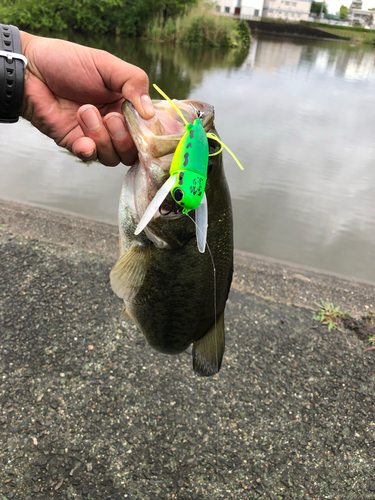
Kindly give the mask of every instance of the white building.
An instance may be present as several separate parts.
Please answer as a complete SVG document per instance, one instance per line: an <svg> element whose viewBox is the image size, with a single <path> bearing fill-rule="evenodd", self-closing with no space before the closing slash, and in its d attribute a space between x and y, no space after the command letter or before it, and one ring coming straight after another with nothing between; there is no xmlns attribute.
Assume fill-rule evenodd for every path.
<svg viewBox="0 0 375 500"><path fill-rule="evenodd" d="M308 20L309 15L311 6L311 0L264 0L264 3L262 16L275 19L281 19L289 21L293 21Z"/></svg>
<svg viewBox="0 0 375 500"><path fill-rule="evenodd" d="M235 15L245 19L247 18L260 17L262 12L263 4L263 0L217 0L217 10L222 14Z"/></svg>
<svg viewBox="0 0 375 500"><path fill-rule="evenodd" d="M352 25L355 24L360 24L364 27L371 27L371 29L375 22L375 11L370 11L358 9L353 9L348 13L348 17Z"/></svg>

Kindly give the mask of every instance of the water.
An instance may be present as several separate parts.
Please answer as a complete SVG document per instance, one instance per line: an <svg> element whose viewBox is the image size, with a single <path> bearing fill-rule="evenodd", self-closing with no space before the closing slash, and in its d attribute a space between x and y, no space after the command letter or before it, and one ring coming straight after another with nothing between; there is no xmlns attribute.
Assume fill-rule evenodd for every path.
<svg viewBox="0 0 375 500"><path fill-rule="evenodd" d="M250 52L212 50L204 52L176 50L167 45L131 40L76 40L82 43L103 48L145 69L151 81L157 83L171 98L189 98L207 101L215 105L217 128L223 140L235 153L246 169L242 172L226 152L225 157L226 171L231 190L235 217L235 248L375 282L373 259L375 252L375 136L375 50L370 47L340 43L260 37L254 39ZM0 197L78 213L93 218L116 223L118 202L122 180L128 167L107 168L98 164L85 165L61 149L23 120L15 125L1 125L0 164ZM152 97L159 97L152 90Z"/></svg>

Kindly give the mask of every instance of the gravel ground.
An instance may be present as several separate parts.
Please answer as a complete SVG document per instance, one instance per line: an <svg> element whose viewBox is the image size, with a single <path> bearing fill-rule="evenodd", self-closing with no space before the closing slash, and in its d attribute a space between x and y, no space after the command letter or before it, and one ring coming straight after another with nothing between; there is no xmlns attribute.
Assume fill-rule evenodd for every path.
<svg viewBox="0 0 375 500"><path fill-rule="evenodd" d="M122 303L110 290L108 276L117 252L116 227L2 201L0 207L1 272L0 277L0 490L0 499L130 499L134 500L187 499L375 499L375 408L374 403L375 351L364 351L369 345L362 329L369 326L360 317L375 305L374 286L242 254L236 253L235 277L226 312L227 348L221 372L213 379L200 379L192 373L191 354L169 357L151 350L133 324L119 322ZM342 332L329 330L312 319L314 300L330 300L352 315Z"/></svg>

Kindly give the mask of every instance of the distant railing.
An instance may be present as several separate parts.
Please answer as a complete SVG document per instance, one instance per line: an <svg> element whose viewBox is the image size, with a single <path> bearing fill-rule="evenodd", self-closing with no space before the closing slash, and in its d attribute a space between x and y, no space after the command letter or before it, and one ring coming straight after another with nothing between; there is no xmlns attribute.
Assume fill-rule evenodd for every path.
<svg viewBox="0 0 375 500"><path fill-rule="evenodd" d="M246 14L236 14L221 12L217 13L221 16L227 17L231 17L235 19L254 20L260 20L262 16L258 15L258 16Z"/></svg>

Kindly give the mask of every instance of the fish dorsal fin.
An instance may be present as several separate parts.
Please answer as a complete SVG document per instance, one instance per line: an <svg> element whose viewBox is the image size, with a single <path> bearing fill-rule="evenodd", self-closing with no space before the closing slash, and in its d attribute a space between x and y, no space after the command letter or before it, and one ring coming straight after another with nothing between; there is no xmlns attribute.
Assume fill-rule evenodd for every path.
<svg viewBox="0 0 375 500"><path fill-rule="evenodd" d="M146 247L135 243L117 262L110 273L110 280L112 289L116 295L125 300L131 300L136 295L144 280L148 266L150 250L148 246Z"/></svg>
<svg viewBox="0 0 375 500"><path fill-rule="evenodd" d="M225 349L224 313L222 313L216 322L201 339L198 340L193 343L193 369L198 375L206 377L216 374L220 369Z"/></svg>

